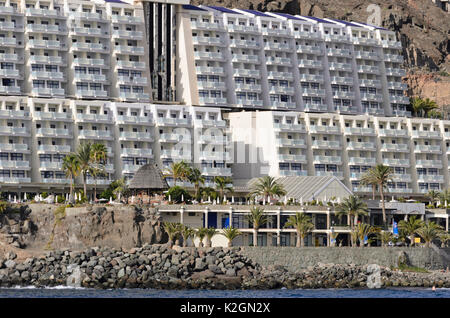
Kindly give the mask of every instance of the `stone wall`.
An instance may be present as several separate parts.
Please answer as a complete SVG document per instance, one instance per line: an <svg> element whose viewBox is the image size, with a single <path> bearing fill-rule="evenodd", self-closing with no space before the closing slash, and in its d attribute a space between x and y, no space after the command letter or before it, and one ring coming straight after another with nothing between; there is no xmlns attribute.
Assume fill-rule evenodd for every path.
<svg viewBox="0 0 450 318"><path fill-rule="evenodd" d="M319 263L331 264L353 264L357 265L376 264L389 267L397 267L398 257L400 252L405 252L409 260L411 266L419 267L429 269L444 269L450 266L449 258L444 256L445 254L450 255L450 248L440 249L441 253L439 255L433 248L407 247L384 248L378 247L355 248L347 247L306 247L302 248L290 247L240 247L243 254L263 266L276 265L285 266L288 270L296 272Z"/></svg>

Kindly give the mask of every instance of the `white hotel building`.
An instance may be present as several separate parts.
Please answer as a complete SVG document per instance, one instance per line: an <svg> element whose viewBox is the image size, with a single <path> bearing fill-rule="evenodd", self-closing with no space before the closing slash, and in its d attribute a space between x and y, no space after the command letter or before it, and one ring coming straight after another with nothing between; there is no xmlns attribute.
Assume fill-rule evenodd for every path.
<svg viewBox="0 0 450 318"><path fill-rule="evenodd" d="M395 169L394 182L389 185L389 193L404 196L422 195L430 189L441 190L449 184L448 157L450 150L450 121L412 118L406 107L410 103L404 92L401 46L392 31L359 23L207 6L194 7L182 0L128 3L118 0L101 1L65 0L0 0L0 191L14 193L67 190L69 182L61 168L62 159L84 141L104 143L108 149L106 174L96 182L100 188L121 177L131 178L140 166L154 160L164 170L174 161L185 160L198 166L206 178L206 185L213 186L213 177L219 175L242 179L262 176L335 175L355 191L369 194L371 189L362 188L358 182L361 174L376 163L383 163Z"/></svg>

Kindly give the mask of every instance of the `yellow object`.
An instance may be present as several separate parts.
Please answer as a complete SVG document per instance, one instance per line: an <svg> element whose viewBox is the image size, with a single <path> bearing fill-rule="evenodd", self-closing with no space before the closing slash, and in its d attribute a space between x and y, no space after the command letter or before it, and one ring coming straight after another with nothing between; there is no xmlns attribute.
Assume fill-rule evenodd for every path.
<svg viewBox="0 0 450 318"><path fill-rule="evenodd" d="M421 241L420 237L416 237L414 241L416 243L421 243Z"/></svg>

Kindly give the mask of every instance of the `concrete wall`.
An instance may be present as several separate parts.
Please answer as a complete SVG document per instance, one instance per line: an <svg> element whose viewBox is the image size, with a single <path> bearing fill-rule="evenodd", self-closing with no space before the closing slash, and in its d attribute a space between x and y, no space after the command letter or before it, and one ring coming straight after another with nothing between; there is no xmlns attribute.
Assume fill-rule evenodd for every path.
<svg viewBox="0 0 450 318"><path fill-rule="evenodd" d="M373 248L327 247L300 248L290 247L251 247L247 246L241 248L242 253L263 266L276 265L282 265L292 271L298 271L317 264L317 263L350 264L360 265L371 264L377 264L381 266L397 267L398 253L404 251L408 256L411 266L414 266L429 269L444 269L450 265L450 248L440 249L442 252L446 252L448 257L446 259L430 248L413 248L405 247L387 248L373 247Z"/></svg>

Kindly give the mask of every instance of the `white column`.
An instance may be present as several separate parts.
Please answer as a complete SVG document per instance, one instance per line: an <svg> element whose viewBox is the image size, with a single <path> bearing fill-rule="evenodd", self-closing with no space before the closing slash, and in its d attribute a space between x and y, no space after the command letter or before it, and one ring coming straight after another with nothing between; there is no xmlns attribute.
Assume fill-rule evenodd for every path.
<svg viewBox="0 0 450 318"><path fill-rule="evenodd" d="M183 224L184 224L184 207L181 207L180 210L180 223Z"/></svg>
<svg viewBox="0 0 450 318"><path fill-rule="evenodd" d="M233 209L234 208L230 207L229 218L229 227L232 227L232 219Z"/></svg>
<svg viewBox="0 0 450 318"><path fill-rule="evenodd" d="M207 208L205 208L204 215L205 224L205 228L209 227L208 226L208 215L209 209Z"/></svg>
<svg viewBox="0 0 450 318"><path fill-rule="evenodd" d="M447 214L446 218L446 222L445 229L448 233L449 229L449 217Z"/></svg>

